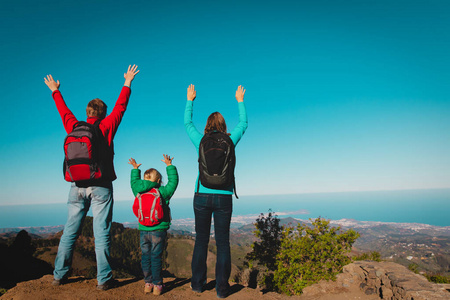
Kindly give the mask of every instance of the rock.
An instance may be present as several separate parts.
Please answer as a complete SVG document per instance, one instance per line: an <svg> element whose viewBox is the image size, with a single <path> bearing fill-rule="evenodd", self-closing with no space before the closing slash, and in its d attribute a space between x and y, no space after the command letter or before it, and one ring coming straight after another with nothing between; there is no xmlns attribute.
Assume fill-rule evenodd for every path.
<svg viewBox="0 0 450 300"><path fill-rule="evenodd" d="M405 267L395 263L389 262L372 262L360 261L353 263L362 269L364 276L359 286L368 295L379 294L380 299L407 300L411 300L428 299L426 300L450 299L450 293L436 284L428 282L425 277L414 273ZM353 270L353 267L348 267L347 270Z"/></svg>
<svg viewBox="0 0 450 300"><path fill-rule="evenodd" d="M365 294L368 295L376 294L376 289L372 287L367 288L365 290Z"/></svg>

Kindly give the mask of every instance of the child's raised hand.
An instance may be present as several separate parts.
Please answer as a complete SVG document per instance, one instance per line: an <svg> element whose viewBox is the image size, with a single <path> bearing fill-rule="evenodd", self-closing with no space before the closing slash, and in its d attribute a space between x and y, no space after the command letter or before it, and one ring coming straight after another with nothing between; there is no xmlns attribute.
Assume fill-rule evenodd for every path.
<svg viewBox="0 0 450 300"><path fill-rule="evenodd" d="M135 168L133 169L137 169L143 164L137 164L135 160L136 159L130 158L128 164L130 164Z"/></svg>
<svg viewBox="0 0 450 300"><path fill-rule="evenodd" d="M172 165L173 156L172 158L168 155L163 154L164 159L162 160L161 161L165 163L167 166Z"/></svg>

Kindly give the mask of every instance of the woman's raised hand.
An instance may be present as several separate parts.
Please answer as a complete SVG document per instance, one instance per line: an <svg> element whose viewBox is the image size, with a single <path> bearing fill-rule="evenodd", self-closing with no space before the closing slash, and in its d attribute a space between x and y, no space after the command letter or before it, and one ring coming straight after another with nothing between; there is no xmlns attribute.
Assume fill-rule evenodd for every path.
<svg viewBox="0 0 450 300"><path fill-rule="evenodd" d="M246 90L240 85L237 90L235 95L236 99L238 102L242 102L244 101L244 97L245 93Z"/></svg>
<svg viewBox="0 0 450 300"><path fill-rule="evenodd" d="M196 94L195 87L192 83L188 88L187 91L187 100L192 101L196 98Z"/></svg>

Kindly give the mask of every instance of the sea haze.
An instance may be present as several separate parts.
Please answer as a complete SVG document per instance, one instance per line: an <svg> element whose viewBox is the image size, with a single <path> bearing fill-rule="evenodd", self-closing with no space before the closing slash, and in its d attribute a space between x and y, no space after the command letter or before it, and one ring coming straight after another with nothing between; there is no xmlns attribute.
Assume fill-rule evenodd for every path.
<svg viewBox="0 0 450 300"><path fill-rule="evenodd" d="M282 217L289 216L302 219L321 217L334 220L345 219L352 219L363 221L397 222L402 223L420 223L438 226L450 226L450 189L434 189L430 190L378 191L370 192L358 192L328 193L258 196L241 196L233 201L233 215L236 219L240 216L252 215L256 216L261 213L266 213L271 209ZM0 206L0 228L51 226L64 225L67 217L67 204L65 203L25 205ZM193 218L192 198L173 198L171 202L172 218L177 219ZM127 201L116 201L114 205L114 212L113 221L122 223L137 221L131 210L132 200ZM92 215L90 211L88 215Z"/></svg>

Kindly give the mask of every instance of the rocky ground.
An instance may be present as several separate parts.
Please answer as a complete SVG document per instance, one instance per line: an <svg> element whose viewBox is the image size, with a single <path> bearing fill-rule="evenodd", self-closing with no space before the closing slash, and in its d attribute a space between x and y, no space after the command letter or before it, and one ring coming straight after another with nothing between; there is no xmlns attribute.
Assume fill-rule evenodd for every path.
<svg viewBox="0 0 450 300"><path fill-rule="evenodd" d="M85 280L82 278L71 278L70 282L62 286L54 287L51 285L52 275L47 275L39 279L20 283L1 297L1 299L32 299L36 300L51 299L142 299L156 298L163 299L217 299L214 287L214 281L209 281L205 290L202 294L194 293L190 288L190 280L177 278L165 278L165 293L160 296L148 295L144 295L143 288L144 285L143 280L126 279L119 280L119 287L105 291L100 291L96 290L96 280ZM261 294L258 290L244 287L238 284L232 284L231 289L231 294L228 299L244 300L261 299L291 299L310 300L314 299L329 300L333 299L337 300L352 299L379 299L378 297L365 295L363 291L357 286L344 288L344 287L337 288L330 285L327 289L322 292L320 296L309 297L306 295L299 297L290 297L274 293Z"/></svg>
<svg viewBox="0 0 450 300"><path fill-rule="evenodd" d="M321 282L306 288L301 296L295 296L291 297L274 293L262 293L258 290L249 288L235 283L231 284L231 293L228 299L244 300L261 299L337 300L343 300L360 299L364 300L387 299L427 300L450 299L449 287L429 283L423 276L415 274L400 265L387 262L372 262L364 261L350 264L346 266L343 273L338 275L337 281L331 282ZM47 275L39 279L20 283L3 295L0 299L31 299L35 300L48 299L147 299L151 298L170 299L217 299L214 287L215 281L209 280L205 290L202 294L194 293L190 288L190 278L165 278L165 293L160 296L144 295L143 290L143 280L129 279L120 279L118 287L105 291L96 291L96 280L89 280L79 277L71 278L67 284L56 287L51 285L52 275Z"/></svg>

